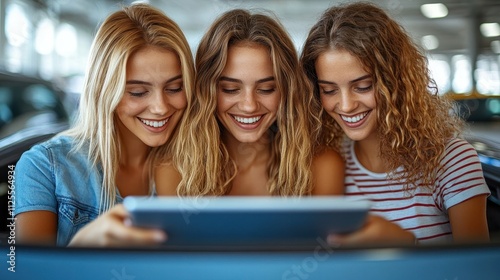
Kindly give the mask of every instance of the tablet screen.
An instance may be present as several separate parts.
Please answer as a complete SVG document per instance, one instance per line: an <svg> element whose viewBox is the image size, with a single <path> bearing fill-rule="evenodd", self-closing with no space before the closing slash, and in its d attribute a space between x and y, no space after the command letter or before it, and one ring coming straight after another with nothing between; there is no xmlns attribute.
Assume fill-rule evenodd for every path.
<svg viewBox="0 0 500 280"><path fill-rule="evenodd" d="M226 196L222 197L125 197L124 204L130 214L132 223L136 227L157 228L165 230L168 236L166 246L199 246L258 245L267 246L274 245L283 246L292 245L296 246L317 244L318 239L326 240L328 233L348 233L361 227L369 210L370 205L368 201L356 200L338 196L296 197L239 197Z"/></svg>

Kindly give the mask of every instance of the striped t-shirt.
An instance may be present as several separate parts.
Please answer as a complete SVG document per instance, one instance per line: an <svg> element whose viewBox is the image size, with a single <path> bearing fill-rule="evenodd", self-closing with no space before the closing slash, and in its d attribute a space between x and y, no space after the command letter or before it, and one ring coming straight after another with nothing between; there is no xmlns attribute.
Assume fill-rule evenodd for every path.
<svg viewBox="0 0 500 280"><path fill-rule="evenodd" d="M438 172L438 176L433 191L428 188L420 187L410 193L404 190L401 183L388 180L386 173L374 173L364 168L358 161L354 152L354 142L348 141L344 144L343 149L346 161L346 175L345 179L346 195L364 199L369 199L372 203L371 213L382 217L399 225L404 229L412 232L421 243L451 241L452 236L447 209L477 195L490 193L484 179L481 166L475 149L467 141L460 139L454 139L448 143L442 160L443 166Z"/></svg>

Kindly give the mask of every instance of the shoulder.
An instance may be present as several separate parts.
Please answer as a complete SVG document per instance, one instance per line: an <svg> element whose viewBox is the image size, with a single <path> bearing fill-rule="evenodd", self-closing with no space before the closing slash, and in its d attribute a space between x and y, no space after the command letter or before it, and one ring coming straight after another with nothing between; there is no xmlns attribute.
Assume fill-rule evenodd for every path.
<svg viewBox="0 0 500 280"><path fill-rule="evenodd" d="M57 154L66 154L71 149L70 147L71 145L67 137L61 136L56 136L46 141L36 144L28 150L23 153L18 163L18 165L31 160L39 160L43 158L52 158L54 153Z"/></svg>
<svg viewBox="0 0 500 280"><path fill-rule="evenodd" d="M442 157L441 162L443 166L463 166L468 164L477 163L479 164L479 158L475 149L470 143L463 139L456 138L449 141L446 146L444 153Z"/></svg>
<svg viewBox="0 0 500 280"><path fill-rule="evenodd" d="M17 164L20 165L31 162L35 165L38 163L44 164L45 161L62 163L75 160L75 159L87 161L86 157L86 153L79 152L75 153L74 148L75 142L72 137L58 135L44 142L36 144L28 150L23 153L20 159Z"/></svg>
<svg viewBox="0 0 500 280"><path fill-rule="evenodd" d="M445 152L442 158L437 180L438 185L434 193L442 196L446 207L448 208L474 196L481 194L489 194L489 190L484 179L481 163L476 151L472 145L465 140L461 139L451 139L446 147Z"/></svg>
<svg viewBox="0 0 500 280"><path fill-rule="evenodd" d="M56 136L45 142L35 145L29 150L24 153L16 164L16 173L18 174L19 184L34 185L38 182L45 181L45 185L54 184L58 182L62 185L78 185L77 182L95 180L97 183L102 175L100 169L95 167L89 159L86 151L74 149L74 140L66 136ZM73 179L74 183L70 183Z"/></svg>
<svg viewBox="0 0 500 280"><path fill-rule="evenodd" d="M478 177L483 177L481 163L474 147L465 140L456 138L449 141L441 158L440 162L440 166L437 172L439 178L442 182L444 178L465 178L469 176Z"/></svg>
<svg viewBox="0 0 500 280"><path fill-rule="evenodd" d="M343 158L337 151L327 148L325 148L318 153L313 159L312 166L312 170L311 168L314 183L313 194L344 194L344 187L345 167Z"/></svg>
<svg viewBox="0 0 500 280"><path fill-rule="evenodd" d="M340 164L338 163L343 164L343 158L340 153L330 148L322 148L313 158L313 165L320 165L331 164L335 165Z"/></svg>
<svg viewBox="0 0 500 280"><path fill-rule="evenodd" d="M174 167L172 163L163 163L155 168L154 175L155 184L156 188L156 191L159 196L173 196L177 195L177 189L182 177L178 170Z"/></svg>
<svg viewBox="0 0 500 280"><path fill-rule="evenodd" d="M97 173L93 172L89 163L84 154L80 154L72 153L73 141L69 138L65 136L57 136L47 141L35 145L29 150L24 153L16 164L16 192L20 193L16 202L16 211L22 212L26 211L43 210L49 210L56 213L59 205L63 205L62 200L84 201L88 202L92 193L89 186L100 187L100 178Z"/></svg>
<svg viewBox="0 0 500 280"><path fill-rule="evenodd" d="M461 152L465 151L469 151L475 154L476 153L474 148L469 142L464 139L458 138L454 138L447 142L446 149L445 148L446 153L449 153L455 151Z"/></svg>
<svg viewBox="0 0 500 280"><path fill-rule="evenodd" d="M43 153L49 151L52 153L66 153L72 150L74 146L75 142L73 138L68 136L58 135L46 141L39 143L35 145L29 150L25 153Z"/></svg>

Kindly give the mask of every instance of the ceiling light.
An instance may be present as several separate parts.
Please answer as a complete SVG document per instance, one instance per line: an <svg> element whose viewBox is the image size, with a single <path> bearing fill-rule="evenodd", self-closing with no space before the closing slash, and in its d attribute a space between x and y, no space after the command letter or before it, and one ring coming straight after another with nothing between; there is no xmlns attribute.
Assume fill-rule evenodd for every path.
<svg viewBox="0 0 500 280"><path fill-rule="evenodd" d="M480 30L484 37L495 37L500 36L500 25L497 23L484 23L480 25Z"/></svg>
<svg viewBox="0 0 500 280"><path fill-rule="evenodd" d="M44 55L48 55L52 52L54 47L55 29L54 25L51 19L47 18L43 18L39 23L36 30L35 45L35 50L40 54Z"/></svg>
<svg viewBox="0 0 500 280"><path fill-rule="evenodd" d="M432 4L425 4L420 7L422 13L425 17L430 18L440 18L444 17L448 15L448 10L446 6L444 4L440 3L434 3Z"/></svg>
<svg viewBox="0 0 500 280"><path fill-rule="evenodd" d="M78 47L78 42L77 34L76 30L74 26L68 23L63 23L58 26L58 30L56 32L56 42L55 47L56 53L63 57L69 57L75 55Z"/></svg>
<svg viewBox="0 0 500 280"><path fill-rule="evenodd" d="M439 41L436 36L432 35L426 35L422 37L421 42L423 47L427 50L432 50L437 49L439 45Z"/></svg>

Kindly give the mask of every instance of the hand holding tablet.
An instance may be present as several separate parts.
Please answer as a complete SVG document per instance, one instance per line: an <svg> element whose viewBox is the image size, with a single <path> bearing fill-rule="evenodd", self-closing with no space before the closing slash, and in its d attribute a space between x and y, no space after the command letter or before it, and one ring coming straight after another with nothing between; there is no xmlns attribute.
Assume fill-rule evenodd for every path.
<svg viewBox="0 0 500 280"><path fill-rule="evenodd" d="M369 210L371 204L367 201L354 200L346 197L332 196L300 197L236 197L227 196L223 197L127 197L124 201L124 206L130 213L132 224L137 227L156 228L163 229L168 235L167 246L293 246L313 245L318 243L318 238L325 240L330 233L348 233L358 229L362 226Z"/></svg>

